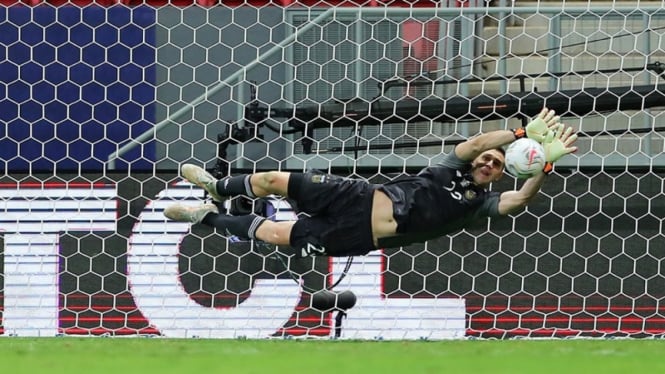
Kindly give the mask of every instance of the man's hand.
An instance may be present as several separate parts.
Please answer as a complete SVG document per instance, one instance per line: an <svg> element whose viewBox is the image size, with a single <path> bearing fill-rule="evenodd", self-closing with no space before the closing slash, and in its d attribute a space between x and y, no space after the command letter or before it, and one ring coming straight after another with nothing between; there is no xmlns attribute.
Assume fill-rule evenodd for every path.
<svg viewBox="0 0 665 374"><path fill-rule="evenodd" d="M560 117L556 115L555 110L548 110L547 108L543 108L543 109L536 118L531 121L525 128L527 137L536 141L540 143L544 142L549 130L555 129L559 123Z"/></svg>
<svg viewBox="0 0 665 374"><path fill-rule="evenodd" d="M577 140L577 134L573 134L573 127L567 127L558 122L554 129L550 129L543 143L543 147L545 151L546 161L550 163L554 163L562 157L567 154L577 151L577 147L571 145Z"/></svg>

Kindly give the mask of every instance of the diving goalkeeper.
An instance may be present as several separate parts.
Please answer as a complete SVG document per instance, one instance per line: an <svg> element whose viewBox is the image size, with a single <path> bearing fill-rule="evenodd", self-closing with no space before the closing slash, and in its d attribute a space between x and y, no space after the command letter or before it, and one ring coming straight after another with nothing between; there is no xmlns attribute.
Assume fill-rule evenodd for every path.
<svg viewBox="0 0 665 374"><path fill-rule="evenodd" d="M526 127L513 130L498 130L478 135L460 143L438 164L424 168L417 174L383 184L371 184L364 180L346 178L314 172L296 173L274 171L226 177L219 181L199 166L184 164L181 169L182 175L189 181L205 190L216 203L221 203L230 196L243 195L251 198L278 195L294 200L298 209L307 215L297 220L276 222L254 214L234 216L219 212L218 204L208 203L195 206L176 204L165 208L164 215L169 219L181 222L200 223L219 229L225 234L293 248L296 256L344 256L363 255L380 248L398 247L435 238L457 231L482 218L507 215L524 208L538 193L554 163L563 156L576 150L574 143L577 137L572 128L564 126L554 112L545 108ZM489 191L489 185L503 176L505 154L502 147L522 137L527 137L543 143L547 162L543 171L526 180L519 190L500 192Z"/></svg>

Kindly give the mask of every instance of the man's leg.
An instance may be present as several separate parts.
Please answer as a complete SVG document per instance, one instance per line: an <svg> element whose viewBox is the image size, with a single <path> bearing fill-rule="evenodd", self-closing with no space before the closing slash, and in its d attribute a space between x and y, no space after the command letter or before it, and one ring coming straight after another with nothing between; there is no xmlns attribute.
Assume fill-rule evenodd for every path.
<svg viewBox="0 0 665 374"><path fill-rule="evenodd" d="M272 194L283 196L287 196L288 190L288 184L290 173L284 172L261 172L253 174L247 174L235 176L229 176L218 180L204 169L198 166L190 164L184 164L181 169L182 176L191 182L204 189L215 201L220 202L225 200L229 196L244 195L250 197L263 197Z"/></svg>
<svg viewBox="0 0 665 374"><path fill-rule="evenodd" d="M266 220L258 227L255 233L255 238L264 242L276 245L289 246L290 244L290 238L292 229L296 221L274 221Z"/></svg>
<svg viewBox="0 0 665 374"><path fill-rule="evenodd" d="M191 206L180 204L173 204L165 209L163 214L168 218L174 221L181 222L188 222L194 224L201 223L221 230L227 235L235 235L244 239L257 239L256 234L257 229L265 222L269 222L263 217L252 215L232 216L223 214L219 214L219 210L215 204L204 204L197 206Z"/></svg>
<svg viewBox="0 0 665 374"><path fill-rule="evenodd" d="M216 188L217 179L214 177L204 169L192 164L184 164L181 168L181 175L190 182L204 189L211 197L215 202L222 202L227 199L227 196L221 195L218 192Z"/></svg>
<svg viewBox="0 0 665 374"><path fill-rule="evenodd" d="M251 215L233 216L220 214L216 205L212 204L204 204L197 206L191 206L180 204L175 204L168 207L164 210L164 215L170 219L179 222L188 222L194 224L201 223L221 230L227 235L235 235L244 239L257 239L271 244L280 245L289 245L291 229L296 221L287 221L277 222L271 221L259 216Z"/></svg>
<svg viewBox="0 0 665 374"><path fill-rule="evenodd" d="M177 222L188 222L194 224L202 222L204 218L209 214L220 214L217 206L213 204L204 204L197 206L189 206L181 204L173 204L166 208L163 213L168 218Z"/></svg>

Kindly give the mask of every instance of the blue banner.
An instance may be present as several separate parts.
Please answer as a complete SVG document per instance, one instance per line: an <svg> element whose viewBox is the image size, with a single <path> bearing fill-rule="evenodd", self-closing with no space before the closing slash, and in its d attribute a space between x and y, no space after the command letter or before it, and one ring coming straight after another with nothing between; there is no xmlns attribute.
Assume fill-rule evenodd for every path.
<svg viewBox="0 0 665 374"><path fill-rule="evenodd" d="M84 7L71 6L55 7L16 7L0 8L0 148L0 168L9 172L32 171L92 171L103 170L108 157L123 144L150 129L155 124L155 65L156 61L155 32L156 10L150 7L114 7L106 8L92 5ZM153 141L136 148L116 161L116 168L138 170L153 168L155 159L155 145Z"/></svg>

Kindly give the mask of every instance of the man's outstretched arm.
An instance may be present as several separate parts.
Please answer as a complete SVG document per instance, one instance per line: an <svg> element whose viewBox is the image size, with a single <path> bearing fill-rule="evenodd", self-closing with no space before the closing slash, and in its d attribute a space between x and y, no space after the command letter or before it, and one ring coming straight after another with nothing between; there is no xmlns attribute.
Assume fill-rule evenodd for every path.
<svg viewBox="0 0 665 374"><path fill-rule="evenodd" d="M536 175L526 180L525 182L519 190L508 191L501 193L498 208L499 214L506 215L516 212L526 207L529 202L538 194L546 178L545 172L541 172Z"/></svg>
<svg viewBox="0 0 665 374"><path fill-rule="evenodd" d="M521 128L514 130L498 130L485 133L475 136L464 142L459 144L455 148L455 155L462 160L469 161L473 160L483 152L492 149L502 147L512 142L518 138L525 136L542 143L549 130L555 128L558 124L559 118L554 111L544 108L535 119L528 124L525 128Z"/></svg>
<svg viewBox="0 0 665 374"><path fill-rule="evenodd" d="M481 134L459 144L455 148L455 155L460 159L466 161L472 161L483 152L490 149L501 147L512 142L516 139L514 133L509 130L498 130Z"/></svg>
<svg viewBox="0 0 665 374"><path fill-rule="evenodd" d="M500 215L506 215L523 209L537 194L544 182L547 173L552 172L552 164L565 155L576 151L577 147L573 145L577 138L577 136L571 127L566 127L562 124L557 124L556 128L552 130L551 135L543 144L545 152L547 164L544 171L526 180L520 190L503 192L500 196L498 209Z"/></svg>

